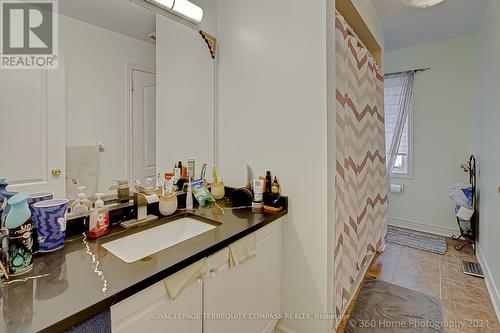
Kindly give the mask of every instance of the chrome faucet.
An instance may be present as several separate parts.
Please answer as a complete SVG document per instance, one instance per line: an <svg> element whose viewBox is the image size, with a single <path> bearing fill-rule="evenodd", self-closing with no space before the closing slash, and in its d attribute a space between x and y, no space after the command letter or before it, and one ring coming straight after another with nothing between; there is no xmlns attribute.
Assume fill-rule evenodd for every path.
<svg viewBox="0 0 500 333"><path fill-rule="evenodd" d="M134 195L134 202L137 208L137 218L122 222L120 225L126 228L130 228L132 227L141 225L157 220L159 216L148 214L148 204L159 202L159 196L155 193L151 193L135 192Z"/></svg>

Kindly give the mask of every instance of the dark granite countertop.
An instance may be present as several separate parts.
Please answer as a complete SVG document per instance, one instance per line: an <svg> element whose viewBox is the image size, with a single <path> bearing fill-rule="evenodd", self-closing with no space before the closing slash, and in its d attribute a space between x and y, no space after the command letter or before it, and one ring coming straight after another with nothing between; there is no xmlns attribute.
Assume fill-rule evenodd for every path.
<svg viewBox="0 0 500 333"><path fill-rule="evenodd" d="M16 333L35 332L60 332L105 310L114 304L160 281L169 275L198 260L215 252L287 214L286 210L276 213L253 213L250 208L236 209L224 209L225 215L221 213L220 209L215 206L211 208L198 208L190 213L181 213L153 222L141 227L126 229L119 226L113 226L109 235L95 241L88 240L82 235L72 236L66 239L65 248L54 252L34 255L34 269L29 273L15 278L28 280L0 287L0 332ZM112 240L164 224L185 216L215 222L216 228L133 263L126 263L99 245Z"/></svg>

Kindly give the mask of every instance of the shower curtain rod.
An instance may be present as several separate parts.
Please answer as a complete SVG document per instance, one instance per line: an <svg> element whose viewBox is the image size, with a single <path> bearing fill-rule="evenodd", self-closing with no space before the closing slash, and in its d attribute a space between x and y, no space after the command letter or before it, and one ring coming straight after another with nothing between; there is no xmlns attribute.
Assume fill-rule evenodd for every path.
<svg viewBox="0 0 500 333"><path fill-rule="evenodd" d="M402 71L398 72L388 73L384 74L384 76L390 75L394 75L406 73L411 73L411 72L415 73L422 72L432 69L429 67L427 68L422 68L411 70Z"/></svg>

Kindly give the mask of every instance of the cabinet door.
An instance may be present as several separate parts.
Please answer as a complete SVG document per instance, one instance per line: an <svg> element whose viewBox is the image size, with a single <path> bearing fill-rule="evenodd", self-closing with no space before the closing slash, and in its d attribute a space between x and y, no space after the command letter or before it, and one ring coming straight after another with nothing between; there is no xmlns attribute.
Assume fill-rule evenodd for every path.
<svg viewBox="0 0 500 333"><path fill-rule="evenodd" d="M202 321L201 317L202 305L202 283L195 283L183 291L179 297L174 301L169 298L162 281L129 298L111 307L112 333L135 333L139 332L152 333L202 333ZM191 316L187 319L185 315Z"/></svg>
<svg viewBox="0 0 500 333"><path fill-rule="evenodd" d="M207 274L204 285L204 312L208 319L203 322L205 333L251 333L272 332L277 320L277 314L281 313L281 223L277 221L257 232L257 256L249 259L237 267L229 268L228 263L228 247L208 258L207 263L208 271L212 270L213 274ZM236 319L232 318L228 320L214 320L213 317L219 314L230 314L234 316L240 316ZM267 318L255 318L260 314L270 316Z"/></svg>

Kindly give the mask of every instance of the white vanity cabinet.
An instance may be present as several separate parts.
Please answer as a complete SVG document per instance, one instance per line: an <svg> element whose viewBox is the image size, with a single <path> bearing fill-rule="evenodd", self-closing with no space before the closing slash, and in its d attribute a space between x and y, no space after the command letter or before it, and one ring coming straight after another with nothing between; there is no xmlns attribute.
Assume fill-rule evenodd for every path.
<svg viewBox="0 0 500 333"><path fill-rule="evenodd" d="M111 307L112 333L135 333L139 332L150 333L202 333L202 283L195 282L181 293L176 300L171 300L166 292L163 282L160 282L134 295ZM194 317L187 319L180 319L180 316L187 314Z"/></svg>
<svg viewBox="0 0 500 333"><path fill-rule="evenodd" d="M272 332L277 321L277 317L269 317L262 319L261 315L276 315L281 313L281 223L277 221L257 231L257 255L245 261L239 266L230 268L228 264L228 247L207 258L207 274L205 278L203 290L204 298L204 312L206 316L222 314L241 315L241 317L218 320L211 318L203 321L204 333L228 333L232 332L245 333L257 333Z"/></svg>
<svg viewBox="0 0 500 333"><path fill-rule="evenodd" d="M257 248L257 255L234 267L229 267L229 249L226 248L207 258L206 264L207 272L201 283L194 283L182 292L176 300L171 300L166 293L163 282L158 283L142 291L111 307L112 333L134 333L138 332L153 333L159 332L164 333L267 333L272 332L282 308L281 303L281 221L275 221L256 232ZM216 319L219 314L242 315L238 318ZM182 319L172 317L181 314L188 314L196 318ZM258 315L272 316L263 318ZM201 314L205 313L205 319Z"/></svg>

